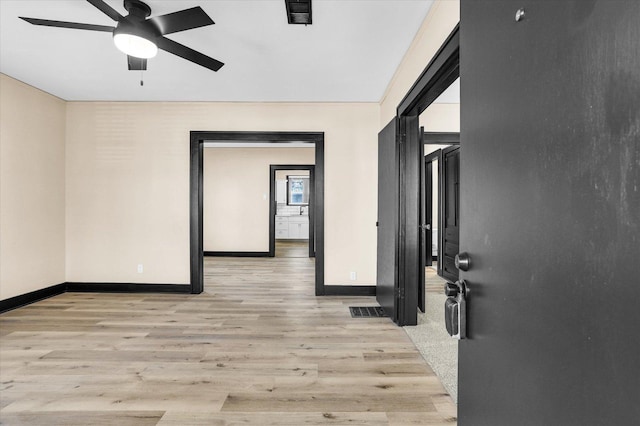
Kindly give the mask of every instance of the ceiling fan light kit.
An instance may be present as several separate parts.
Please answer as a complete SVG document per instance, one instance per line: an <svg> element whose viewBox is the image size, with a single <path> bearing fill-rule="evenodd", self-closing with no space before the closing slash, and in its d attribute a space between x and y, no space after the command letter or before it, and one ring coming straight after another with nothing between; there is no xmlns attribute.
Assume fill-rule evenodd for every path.
<svg viewBox="0 0 640 426"><path fill-rule="evenodd" d="M122 34L114 34L114 43L119 50L128 55L138 58L142 58L146 59L156 57L158 49L155 43L145 38L130 34Z"/></svg>
<svg viewBox="0 0 640 426"><path fill-rule="evenodd" d="M136 0L124 0L124 8L129 12L128 16L119 21L117 26L113 33L113 39L116 46L119 50L128 55L138 58L148 59L157 55L158 48L155 42L160 33L152 23L145 19L151 14L151 8L143 2Z"/></svg>
<svg viewBox="0 0 640 426"><path fill-rule="evenodd" d="M151 8L141 0L124 0L124 7L129 12L128 16L123 16L102 0L86 0L117 23L116 27L71 22L19 17L29 23L35 25L94 31L112 32L114 43L118 49L128 55L128 70L146 70L147 59L156 56L158 49L163 50L216 72L225 64L217 60L167 38L164 35L215 24L200 6L150 18Z"/></svg>

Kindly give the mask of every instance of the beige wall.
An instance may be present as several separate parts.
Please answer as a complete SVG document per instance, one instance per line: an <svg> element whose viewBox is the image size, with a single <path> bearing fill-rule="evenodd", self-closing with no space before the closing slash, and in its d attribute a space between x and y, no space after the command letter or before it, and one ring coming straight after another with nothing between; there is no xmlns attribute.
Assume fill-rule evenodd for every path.
<svg viewBox="0 0 640 426"><path fill-rule="evenodd" d="M64 163L65 145L65 102L0 73L0 300L1 300L65 282L65 220L64 216L65 202L65 167Z"/></svg>
<svg viewBox="0 0 640 426"><path fill-rule="evenodd" d="M204 251L269 251L269 210L270 164L314 164L315 148L214 148L204 148ZM285 174L292 174L291 171L284 171Z"/></svg>
<svg viewBox="0 0 640 426"><path fill-rule="evenodd" d="M137 103L69 102L67 106L67 233L67 280L88 282L189 283L189 130L264 131L325 131L325 284L375 284L376 244L377 160L377 129L379 121L378 104L200 103ZM358 281L349 281L349 271L358 272ZM137 274L137 264L144 264L144 273Z"/></svg>
<svg viewBox="0 0 640 426"><path fill-rule="evenodd" d="M427 132L460 132L460 104L432 104L420 115L419 119L420 125L424 127Z"/></svg>
<svg viewBox="0 0 640 426"><path fill-rule="evenodd" d="M430 9L423 23L385 92L381 102L379 129L383 128L396 114L396 108L446 39L460 20L459 5L459 0L436 0Z"/></svg>

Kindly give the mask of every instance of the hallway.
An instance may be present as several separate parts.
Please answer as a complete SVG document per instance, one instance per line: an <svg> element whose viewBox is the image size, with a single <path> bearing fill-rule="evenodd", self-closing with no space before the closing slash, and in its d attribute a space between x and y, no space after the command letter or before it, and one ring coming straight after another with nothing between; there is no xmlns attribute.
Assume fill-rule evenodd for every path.
<svg viewBox="0 0 640 426"><path fill-rule="evenodd" d="M375 304L373 297L314 297L313 258L205 258L205 293L197 295L67 293L0 315L2 378L0 416L3 424L58 425L85 424L158 425L228 424L233 422L262 425L347 424L380 425L418 424L455 425L456 406L402 329L385 318L351 319L347 306Z"/></svg>

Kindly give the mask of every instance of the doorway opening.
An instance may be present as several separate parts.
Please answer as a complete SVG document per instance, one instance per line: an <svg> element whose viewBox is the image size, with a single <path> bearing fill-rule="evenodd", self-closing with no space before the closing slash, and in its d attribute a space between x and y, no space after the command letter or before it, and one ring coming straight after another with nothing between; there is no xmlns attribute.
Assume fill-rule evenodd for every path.
<svg viewBox="0 0 640 426"><path fill-rule="evenodd" d="M203 187L204 151L204 145L208 142L223 142L233 146L264 144L290 144L294 143L309 144L315 147L314 188L314 221L313 225L315 252L315 295L325 295L324 274L324 133L320 132L244 132L192 131L190 135L190 253L191 293L196 294L202 293L204 289L204 268L203 209L204 191Z"/></svg>
<svg viewBox="0 0 640 426"><path fill-rule="evenodd" d="M397 148L395 167L398 181L396 199L397 212L395 247L393 291L388 291L390 302L382 306L390 305L394 308L391 316L398 325L416 325L417 319L419 289L424 278L424 270L422 250L421 196L420 184L422 168L424 164L423 133L420 129L420 115L450 86L459 78L459 63L460 37L458 25L452 32L418 79L398 106L394 132Z"/></svg>
<svg viewBox="0 0 640 426"><path fill-rule="evenodd" d="M316 257L314 218L315 220L315 165L270 165L270 172L269 245L269 257Z"/></svg>
<svg viewBox="0 0 640 426"><path fill-rule="evenodd" d="M450 211L453 215L453 223L458 224L459 199L455 197L456 186L459 176L459 168L452 170L453 162L449 160L448 167L440 167L445 165L445 158L450 159L451 153L456 151L459 147L460 136L458 132L424 132L422 128L423 136L423 166L421 170L421 202L421 261L425 268L425 274L422 278L418 290L418 310L425 313L425 299L427 293L436 291L434 280L426 279L433 270L440 277L451 279L453 277L442 275L449 272L449 267L443 269L445 254L445 242L450 245L451 241L442 230L452 227L450 223L445 223L445 219ZM455 176L455 179L447 179L447 171ZM454 205L450 208L446 201L453 201ZM454 192L453 200L446 194ZM453 120L453 128L458 125L457 120ZM437 290L442 294L442 285ZM425 284L425 280L429 281L431 285ZM455 187L452 192L451 186Z"/></svg>

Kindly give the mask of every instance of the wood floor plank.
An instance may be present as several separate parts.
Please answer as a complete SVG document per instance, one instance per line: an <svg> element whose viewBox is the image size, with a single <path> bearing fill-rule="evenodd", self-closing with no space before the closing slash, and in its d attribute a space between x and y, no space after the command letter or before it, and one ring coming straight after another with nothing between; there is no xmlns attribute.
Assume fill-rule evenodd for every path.
<svg viewBox="0 0 640 426"><path fill-rule="evenodd" d="M301 258L205 258L205 292L200 295L163 294L67 293L0 315L0 366L2 373L0 388L0 423L14 425L64 424L173 425L311 425L328 424L385 425L416 424L456 424L456 407L404 331L387 318L355 319L350 316L348 306L376 306L375 297L315 297L313 259Z"/></svg>
<svg viewBox="0 0 640 426"><path fill-rule="evenodd" d="M72 411L68 412L53 412L41 411L39 412L3 413L1 418L3 425L60 426L109 426L113 425L124 426L152 426L158 424L165 412L163 411L147 411L139 412L135 411L113 412L91 412L91 413Z"/></svg>
<svg viewBox="0 0 640 426"><path fill-rule="evenodd" d="M359 412L305 412L301 413L275 412L259 412L243 413L227 412L219 413L167 412L159 422L157 426L215 426L248 425L273 426L298 426L331 425L387 426L389 423L385 414L381 412L371 412L367 413Z"/></svg>

